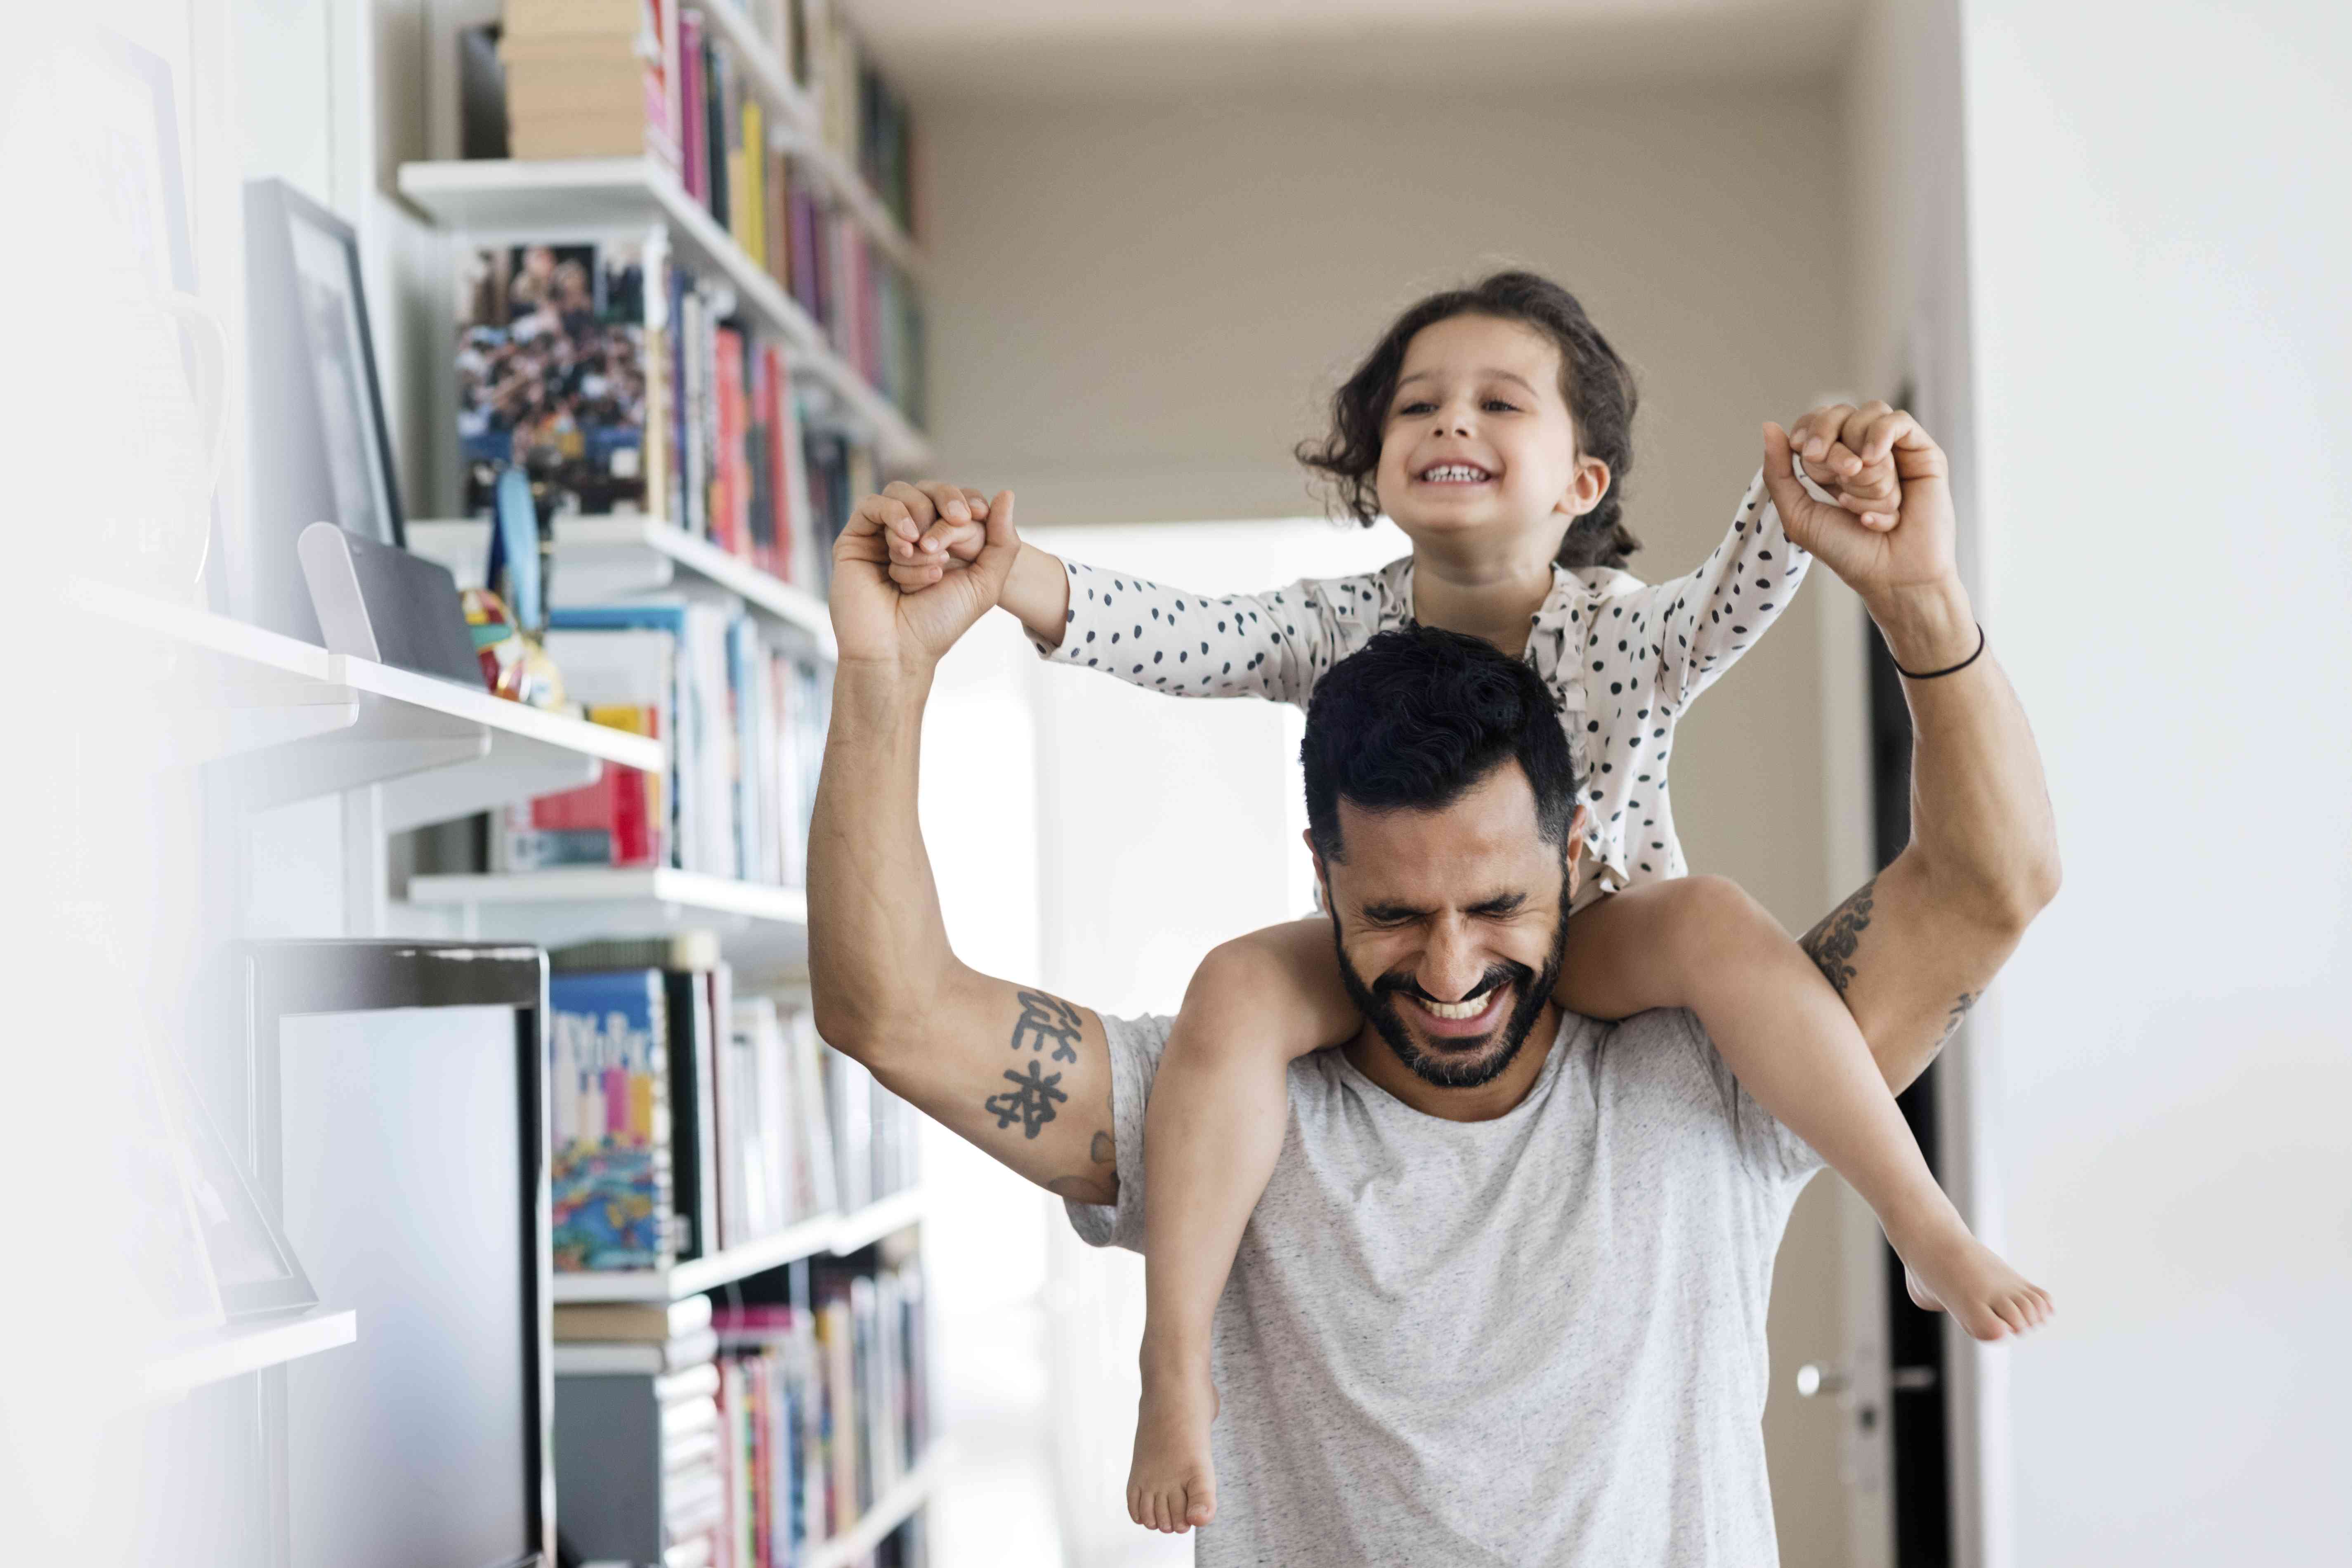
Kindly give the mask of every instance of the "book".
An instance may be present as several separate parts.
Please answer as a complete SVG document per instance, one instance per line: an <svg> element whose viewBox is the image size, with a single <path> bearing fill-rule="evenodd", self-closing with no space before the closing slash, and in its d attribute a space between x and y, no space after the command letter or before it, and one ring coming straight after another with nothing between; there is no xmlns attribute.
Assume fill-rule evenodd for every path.
<svg viewBox="0 0 2352 1568"><path fill-rule="evenodd" d="M717 1033L731 1005L731 978L716 932L695 929L668 937L587 942L550 952L551 972L658 968L663 973L668 1016L674 1206L677 1256L682 1260L701 1257L719 1245L719 1200L714 1136Z"/></svg>
<svg viewBox="0 0 2352 1568"><path fill-rule="evenodd" d="M553 1310L555 1342L667 1342L710 1326L712 1304L709 1296L692 1295L671 1302L557 1303Z"/></svg>
<svg viewBox="0 0 2352 1568"><path fill-rule="evenodd" d="M557 975L550 978L550 1061L551 1246L557 1272L654 1269L674 1262L666 1043L666 1002L658 971Z"/></svg>
<svg viewBox="0 0 2352 1568"><path fill-rule="evenodd" d="M502 18L508 32L525 37L634 37L647 25L646 0L503 0Z"/></svg>
<svg viewBox="0 0 2352 1568"><path fill-rule="evenodd" d="M676 1372L711 1361L718 1344L716 1332L706 1326L662 1342L591 1342L559 1341L552 1349L552 1368L557 1375L657 1374Z"/></svg>
<svg viewBox="0 0 2352 1568"><path fill-rule="evenodd" d="M580 788L508 805L501 813L492 862L503 869L522 870L565 865L592 865L626 868L656 866L662 838L659 829L661 783L659 774L608 763L596 782ZM649 737L660 737L658 707L639 703L593 703L584 709L589 721Z"/></svg>
<svg viewBox="0 0 2352 1568"><path fill-rule="evenodd" d="M929 1450L930 1430L924 1380L928 1361L920 1269L909 1264L867 1271L825 1271L817 1278L815 1306L759 1305L720 1309L714 1318L720 1339L719 1433L730 1512L720 1535L734 1542L739 1563L803 1562L813 1548L846 1531Z"/></svg>
<svg viewBox="0 0 2352 1568"><path fill-rule="evenodd" d="M720 1386L716 1367L706 1363L654 1378L654 1393L656 1404L667 1410L690 1406L696 1401L715 1395Z"/></svg>
<svg viewBox="0 0 2352 1568"><path fill-rule="evenodd" d="M686 1394L671 1399L657 1399L659 1409L657 1426L663 1441L667 1442L714 1428L719 1425L718 1409L714 1394L718 1385L716 1368L707 1364L688 1373L667 1374L671 1377L690 1375L691 1372L708 1371L711 1373L710 1392Z"/></svg>

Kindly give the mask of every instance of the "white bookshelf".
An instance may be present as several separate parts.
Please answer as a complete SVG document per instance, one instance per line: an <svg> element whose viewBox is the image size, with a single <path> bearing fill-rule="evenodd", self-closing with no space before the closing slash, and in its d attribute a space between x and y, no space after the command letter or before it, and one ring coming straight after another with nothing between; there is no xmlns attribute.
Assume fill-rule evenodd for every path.
<svg viewBox="0 0 2352 1568"><path fill-rule="evenodd" d="M825 602L814 593L789 583L660 518L644 515L562 516L555 519L551 598L560 607L603 604L672 588L700 588L730 595L771 621L802 634L829 660L835 647ZM409 548L451 570L461 586L479 586L487 561L489 524L483 519L411 521L404 526Z"/></svg>
<svg viewBox="0 0 2352 1568"><path fill-rule="evenodd" d="M753 975L795 971L805 965L807 904L804 890L664 868L562 867L535 871L425 875L410 879L406 897L411 905L447 909L457 914L463 938L526 940L551 947L593 939L658 936L695 928L717 930L729 962Z"/></svg>
<svg viewBox="0 0 2352 1568"><path fill-rule="evenodd" d="M399 195L441 227L482 241L593 239L661 226L677 262L731 292L740 320L783 348L812 425L870 443L885 476L930 468L934 455L922 432L828 342L823 325L697 201L670 166L649 158L459 161L446 138L435 143L441 159L404 164L395 174ZM660 868L559 868L534 873L414 876L404 889L410 919L471 938L525 940L551 947L593 939L661 935L693 928L716 930L741 994L776 989L806 972L808 905L804 891ZM612 604L655 593L738 603L787 646L798 644L829 664L837 652L822 594L786 582L656 515L557 517L552 527L550 600L560 606ZM911 236L860 174L854 158L824 142L819 100L798 84L744 7L719 0L697 5L712 35L729 46L744 91L762 104L771 147L911 283L925 281L929 264ZM811 1258L851 1255L921 1222L925 1194L917 1187L846 1214L823 1215L760 1240L659 1270L553 1276L551 1298L559 1302L675 1300ZM861 1560L928 1502L943 1463L936 1445L845 1534L816 1548L814 1561L836 1568ZM477 583L487 560L487 523L470 519L410 521L408 547L447 566L464 585Z"/></svg>
<svg viewBox="0 0 2352 1568"><path fill-rule="evenodd" d="M920 1221L926 1205L920 1187L888 1196L852 1214L818 1215L758 1240L663 1269L555 1274L551 1300L556 1303L678 1300L807 1258L847 1255Z"/></svg>
<svg viewBox="0 0 2352 1568"><path fill-rule="evenodd" d="M897 408L832 349L819 326L790 294L750 258L668 169L648 157L530 161L483 160L413 163L402 165L397 175L400 192L443 226L476 236L544 239L665 223L680 258L730 283L745 313L784 342L795 375L823 390L834 403L836 420L873 441L885 466L904 469L927 468L931 462L930 446Z"/></svg>
<svg viewBox="0 0 2352 1568"><path fill-rule="evenodd" d="M140 1394L150 1399L176 1398L210 1384L288 1363L356 1342L358 1315L352 1310L315 1310L294 1317L226 1327L173 1344L140 1367Z"/></svg>
<svg viewBox="0 0 2352 1568"><path fill-rule="evenodd" d="M809 1568L845 1568L860 1561L929 1500L945 1467L941 1444L936 1440L917 1464L880 1495L849 1530L814 1546L807 1559Z"/></svg>
<svg viewBox="0 0 2352 1568"><path fill-rule="evenodd" d="M326 649L219 615L95 583L80 582L68 588L69 601L144 643L161 677L149 691L164 721L159 753L170 764L226 763L234 768L242 802L253 810L381 784L384 828L409 828L594 781L608 763L652 771L665 766L662 742L499 699L488 692Z"/></svg>

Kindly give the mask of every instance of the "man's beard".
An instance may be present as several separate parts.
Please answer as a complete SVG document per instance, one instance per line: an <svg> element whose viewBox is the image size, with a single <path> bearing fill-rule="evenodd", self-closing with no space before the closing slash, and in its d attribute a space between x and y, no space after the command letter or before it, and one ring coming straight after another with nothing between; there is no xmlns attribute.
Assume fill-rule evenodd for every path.
<svg viewBox="0 0 2352 1568"><path fill-rule="evenodd" d="M1563 961L1568 924L1565 898L1543 970L1539 973L1520 963L1501 963L1490 967L1470 996L1483 996L1498 985L1510 987L1517 996L1502 1026L1484 1036L1466 1038L1441 1052L1423 1047L1403 1019L1393 998L1396 993L1406 992L1433 1001L1410 974L1391 973L1368 985L1353 968L1340 938L1336 914L1331 921L1343 982L1355 1005L1405 1067L1433 1087L1463 1089L1479 1087L1500 1076L1512 1063L1554 991Z"/></svg>

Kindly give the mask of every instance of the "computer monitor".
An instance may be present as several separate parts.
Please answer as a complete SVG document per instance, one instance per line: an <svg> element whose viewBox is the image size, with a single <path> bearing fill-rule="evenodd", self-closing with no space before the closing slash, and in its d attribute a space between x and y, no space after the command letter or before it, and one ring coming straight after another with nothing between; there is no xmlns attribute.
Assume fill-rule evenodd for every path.
<svg viewBox="0 0 2352 1568"><path fill-rule="evenodd" d="M421 942L297 942L245 948L256 1180L326 1310L357 1310L357 1342L276 1369L265 1389L266 1461L278 1501L273 1568L553 1568L551 1291L544 1098L545 960L539 948Z"/></svg>

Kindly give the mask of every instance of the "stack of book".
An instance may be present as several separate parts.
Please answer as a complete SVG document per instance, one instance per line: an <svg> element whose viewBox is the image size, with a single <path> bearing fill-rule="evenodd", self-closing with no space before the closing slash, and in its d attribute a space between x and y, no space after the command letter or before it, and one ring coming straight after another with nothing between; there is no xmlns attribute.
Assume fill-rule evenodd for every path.
<svg viewBox="0 0 2352 1568"><path fill-rule="evenodd" d="M676 16L673 0L505 0L499 55L504 74L508 137L511 156L523 159L654 155L671 166L677 165Z"/></svg>
<svg viewBox="0 0 2352 1568"><path fill-rule="evenodd" d="M551 952L556 1268L564 1273L654 1269L759 1240L812 1218L863 1205L915 1183L915 1113L853 1062L821 1044L806 1007L765 997L738 998L714 932L696 931L672 937L583 942Z"/></svg>
<svg viewBox="0 0 2352 1568"><path fill-rule="evenodd" d="M646 602L553 611L544 646L592 720L667 739L668 763L663 777L613 767L593 784L507 806L494 819L489 865L500 872L580 865L668 868L769 886L799 887L805 883L807 834L829 712L829 684L813 657L766 643L755 617L713 605Z"/></svg>
<svg viewBox="0 0 2352 1568"><path fill-rule="evenodd" d="M814 1310L784 1304L721 1309L714 1319L721 1349L719 1405L728 1545L740 1568L786 1568L805 1562L813 1549L849 1530L919 1461L929 1440L922 1281L919 1268L910 1263L866 1274L826 1274L817 1280Z"/></svg>
<svg viewBox="0 0 2352 1568"><path fill-rule="evenodd" d="M707 1568L728 1563L730 1451L718 1399L723 1385L709 1298L696 1295L675 1302L558 1305L554 1310L557 1466L560 1512L567 1542L592 1553L659 1562L667 1568ZM657 1475L654 1489L641 1478Z"/></svg>

